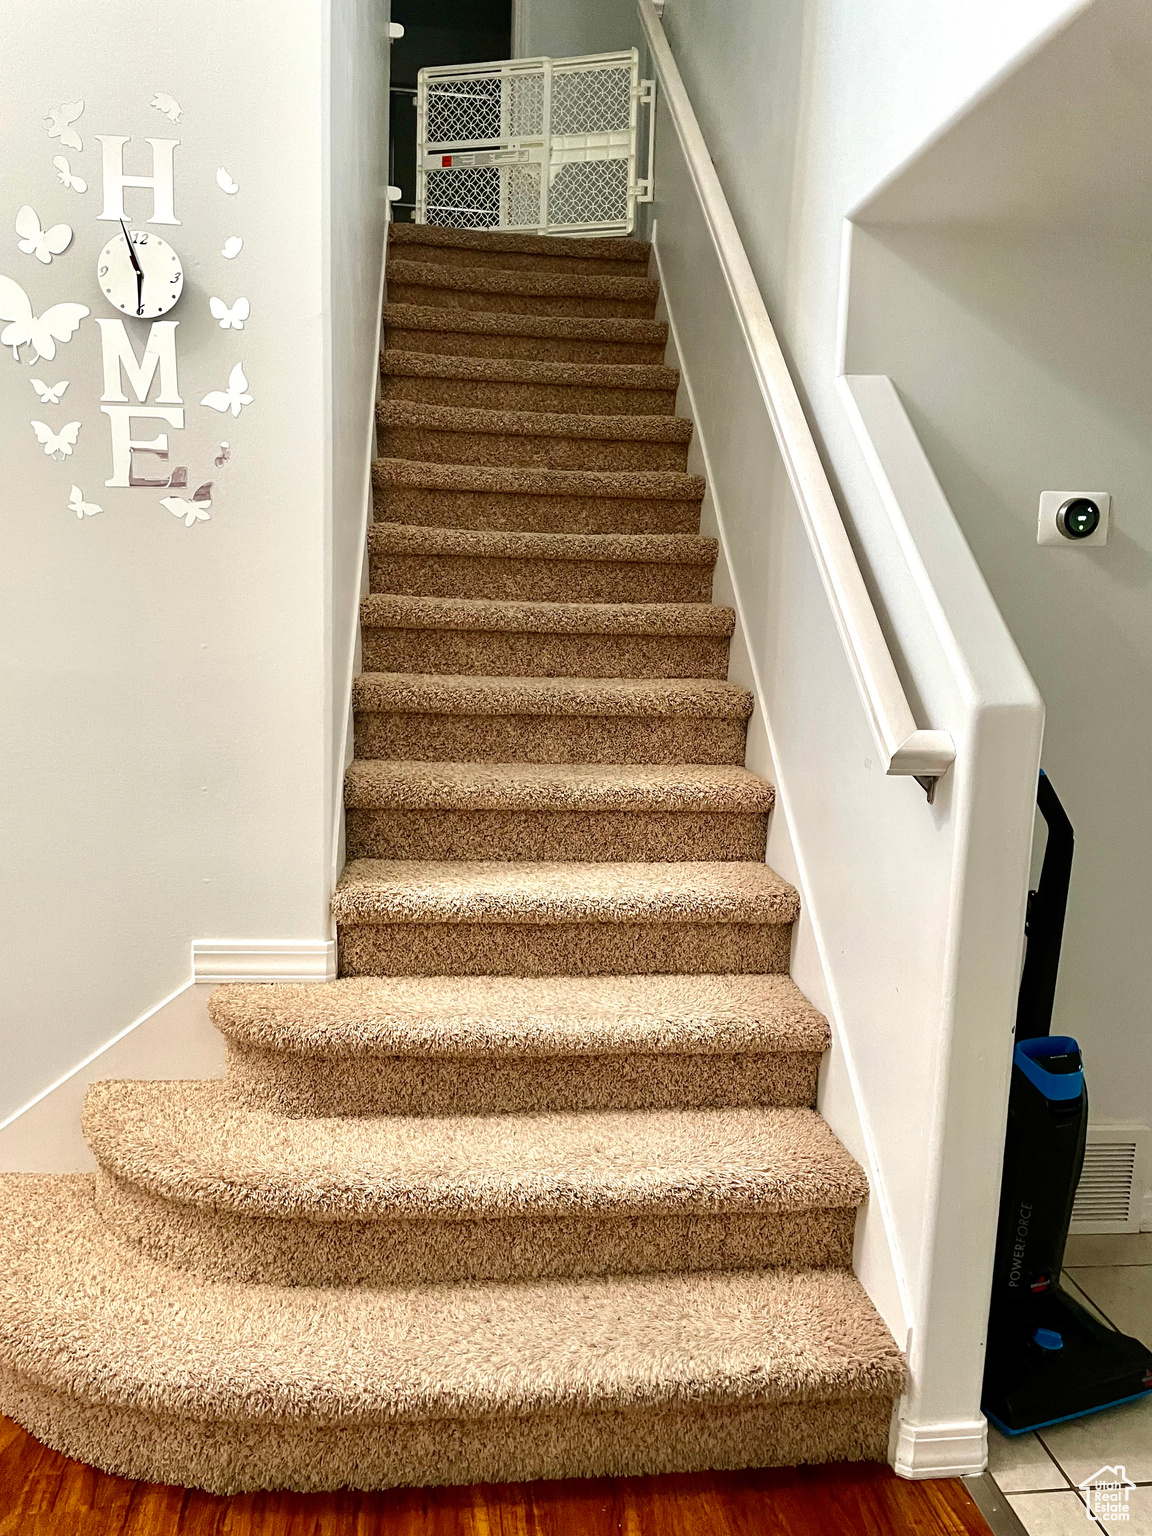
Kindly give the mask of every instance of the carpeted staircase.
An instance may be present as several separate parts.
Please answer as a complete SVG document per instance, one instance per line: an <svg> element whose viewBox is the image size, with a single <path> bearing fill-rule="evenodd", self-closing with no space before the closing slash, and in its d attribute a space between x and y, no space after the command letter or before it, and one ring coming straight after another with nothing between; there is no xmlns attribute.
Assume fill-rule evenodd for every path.
<svg viewBox="0 0 1152 1536"><path fill-rule="evenodd" d="M333 899L342 977L333 984L221 987L209 1006L230 1060L224 1082L104 1082L89 1091L83 1128L100 1167L94 1178L10 1177L0 1182L0 1406L54 1447L127 1476L231 1490L491 1481L884 1457L904 1363L849 1267L864 1176L812 1107L828 1027L787 976L797 893L762 862L773 789L741 767L751 696L725 679L733 613L709 604L715 544L697 534L703 482L685 472L690 425L677 417L644 244L463 233L400 225L392 228L370 592L362 607L364 674L355 682L356 756L346 780L348 863Z"/></svg>

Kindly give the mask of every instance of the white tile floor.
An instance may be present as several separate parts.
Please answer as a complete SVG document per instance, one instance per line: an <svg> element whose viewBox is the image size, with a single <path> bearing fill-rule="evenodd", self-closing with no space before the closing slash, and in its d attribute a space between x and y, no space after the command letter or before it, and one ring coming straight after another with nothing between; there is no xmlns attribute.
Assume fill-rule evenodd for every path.
<svg viewBox="0 0 1152 1536"><path fill-rule="evenodd" d="M1152 1536L1152 1397L1025 1436L1008 1438L989 1427L989 1471L1030 1536L1082 1536L1086 1533L1125 1531L1131 1536ZM1063 1281L1078 1297L1113 1325L1152 1344L1152 1263L1119 1263L1094 1267L1070 1267L1064 1271ZM1090 1517L1077 1485L1105 1466L1123 1466L1127 1476L1136 1486L1129 1495L1127 1521L1099 1523Z"/></svg>

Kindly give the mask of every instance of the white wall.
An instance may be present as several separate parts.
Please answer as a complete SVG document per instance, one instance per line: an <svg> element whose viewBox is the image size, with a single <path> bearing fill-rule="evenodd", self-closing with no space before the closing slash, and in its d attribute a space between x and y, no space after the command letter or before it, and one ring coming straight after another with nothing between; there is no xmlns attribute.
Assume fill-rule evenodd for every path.
<svg viewBox="0 0 1152 1536"><path fill-rule="evenodd" d="M896 381L963 529L1047 703L1044 764L1074 823L1077 847L1054 1025L1085 1046L1093 1118L1152 1123L1152 1058L1147 1047L1152 964L1144 938L1152 906L1152 841L1144 766L1152 753L1152 388L1147 341L1152 331L1152 193L1146 171L1152 137L1152 6L1144 0L1098 0L857 213L846 340L848 371L887 372ZM1041 490L1111 490L1115 522L1107 547L1087 551L1037 546L1035 518Z"/></svg>
<svg viewBox="0 0 1152 1536"><path fill-rule="evenodd" d="M362 480L380 241L380 207L360 201L376 177L371 124L353 121L387 84L358 78L380 58L363 40L378 19L369 0L334 0L330 49L328 6L316 0L211 0L161 11L144 1L52 0L36 8L0 0L6 83L0 101L0 270L24 286L36 311L68 299L93 310L51 364L0 358L0 451L5 467L0 526L0 841L5 899L0 915L0 1121L188 982L193 939L323 941L328 933L334 773L343 707L332 691L332 657L346 650L351 617L333 612L359 577L349 548L363 515ZM145 137L176 137L176 228L163 230L185 263L186 290L175 312L186 429L171 434L174 462L189 465L189 488L214 480L212 518L189 529L158 504L164 490L104 488L110 467L95 316L113 314L96 286L95 257L112 232L101 212L99 134L128 134L127 170L147 169ZM66 219L76 236L50 267L17 250L13 219L28 202L46 226ZM221 388L240 359L254 400L236 420L200 406L204 393ZM74 454L60 465L43 456L28 422L83 422ZM81 97L82 152L47 137L45 112ZM207 309L210 294L252 303L244 331L222 330ZM29 378L72 381L60 406L39 406ZM84 196L61 185L51 162L62 151L89 186ZM74 481L104 512L78 520L65 506ZM127 191L129 221L147 229L150 193ZM149 104L154 91L169 92L183 110L175 125ZM233 262L219 254L229 234L246 242ZM240 184L234 197L215 184L220 165ZM340 104L330 141L324 128L327 100ZM327 317L343 282L345 303L335 328ZM221 439L231 443L231 462L215 467ZM117 1047L116 1071L128 1070L128 1042ZM324 156L336 149L340 163L328 179Z"/></svg>
<svg viewBox="0 0 1152 1536"><path fill-rule="evenodd" d="M358 607L366 561L366 525L370 515L374 409L381 335L385 237L388 218L387 183L389 100L389 0L328 0L329 14L325 165L326 173L325 222L328 359L327 395L330 559L331 572L328 675L331 679L331 696L327 819L332 835L331 873L334 880L343 862L343 771L351 754L351 682L360 665Z"/></svg>
<svg viewBox="0 0 1152 1536"><path fill-rule="evenodd" d="M643 40L633 0L513 0L512 52L514 57L569 57L641 47Z"/></svg>

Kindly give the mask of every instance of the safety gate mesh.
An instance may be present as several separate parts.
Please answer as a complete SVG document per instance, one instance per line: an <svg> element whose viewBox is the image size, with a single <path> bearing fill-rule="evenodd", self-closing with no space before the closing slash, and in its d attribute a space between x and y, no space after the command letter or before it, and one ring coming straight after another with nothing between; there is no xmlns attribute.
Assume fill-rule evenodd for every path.
<svg viewBox="0 0 1152 1536"><path fill-rule="evenodd" d="M537 59L424 69L417 78L418 143L417 222L452 227L539 231L543 233L630 233L634 226L636 202L650 199L653 83L639 81L638 52L632 51L570 59ZM642 107L648 114L647 156L643 178L639 175L638 132Z"/></svg>

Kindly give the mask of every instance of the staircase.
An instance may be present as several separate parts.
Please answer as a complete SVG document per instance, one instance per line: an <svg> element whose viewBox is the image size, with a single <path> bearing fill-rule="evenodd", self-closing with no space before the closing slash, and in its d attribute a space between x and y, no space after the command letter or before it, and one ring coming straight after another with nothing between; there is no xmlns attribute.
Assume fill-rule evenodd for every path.
<svg viewBox="0 0 1152 1536"><path fill-rule="evenodd" d="M828 1027L787 976L797 893L762 862L773 789L742 767L751 696L725 679L733 613L709 604L715 543L697 534L703 482L685 471L690 424L674 417L675 385L641 242L495 235L398 225L392 228L370 594L362 605L364 672L355 685L356 755L346 782L348 863L333 899L342 978L331 984L221 987L209 1009L229 1048L224 1082L102 1082L89 1091L83 1128L99 1165L95 1177L12 1176L0 1181L0 1407L53 1447L126 1476L216 1489L371 1487L884 1458L904 1363L849 1267L864 1176L812 1107Z"/></svg>

